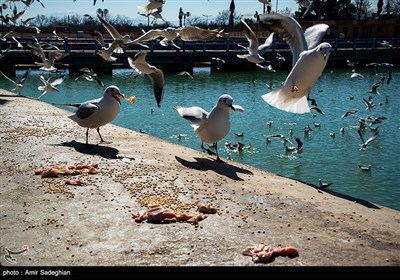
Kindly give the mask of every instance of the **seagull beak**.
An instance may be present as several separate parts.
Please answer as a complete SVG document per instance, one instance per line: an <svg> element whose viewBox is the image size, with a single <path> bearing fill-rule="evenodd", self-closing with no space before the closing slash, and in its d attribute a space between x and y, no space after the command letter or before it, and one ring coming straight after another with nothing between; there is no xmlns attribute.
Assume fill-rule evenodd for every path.
<svg viewBox="0 0 400 280"><path fill-rule="evenodd" d="M120 99L125 99L125 95L123 93L119 92L120 93L116 93L112 96L121 104Z"/></svg>
<svg viewBox="0 0 400 280"><path fill-rule="evenodd" d="M232 105L228 106L234 111L236 111L235 107Z"/></svg>

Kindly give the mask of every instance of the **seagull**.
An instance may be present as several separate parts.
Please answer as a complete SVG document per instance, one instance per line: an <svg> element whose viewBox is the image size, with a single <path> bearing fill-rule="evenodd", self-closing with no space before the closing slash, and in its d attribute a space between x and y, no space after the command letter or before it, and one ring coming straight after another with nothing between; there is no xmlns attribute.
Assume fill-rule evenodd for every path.
<svg viewBox="0 0 400 280"><path fill-rule="evenodd" d="M83 72L83 74L79 76L75 79L75 81L81 78L84 78L89 81L96 81L100 86L104 86L104 83L99 79L97 74L91 69L87 68L89 67L85 67L79 70L79 71Z"/></svg>
<svg viewBox="0 0 400 280"><path fill-rule="evenodd" d="M372 167L370 164L366 166L358 165L361 170L364 171L369 171L367 172L371 171L371 167Z"/></svg>
<svg viewBox="0 0 400 280"><path fill-rule="evenodd" d="M368 99L368 100L364 98L363 99L363 100L367 107L366 106L366 110L370 111L373 106L374 108L375 104L373 103L373 99L371 98Z"/></svg>
<svg viewBox="0 0 400 280"><path fill-rule="evenodd" d="M225 60L224 60L220 58L214 57L210 58L217 63L216 64L217 70L221 70L220 69L223 64L225 64Z"/></svg>
<svg viewBox="0 0 400 280"><path fill-rule="evenodd" d="M380 94L378 91L378 89L381 85L382 84L379 80L379 82L374 83L369 91L369 93L376 94Z"/></svg>
<svg viewBox="0 0 400 280"><path fill-rule="evenodd" d="M348 60L347 59L346 64L347 66L351 67L355 67L355 65L358 65L358 62L355 62Z"/></svg>
<svg viewBox="0 0 400 280"><path fill-rule="evenodd" d="M292 17L283 15L275 14L261 14L260 17L260 24L268 30L277 34L288 43L292 52L292 69L297 61L302 51L309 50L314 48L321 42L322 38L330 27L326 24L316 24L309 27L304 31L299 23Z"/></svg>
<svg viewBox="0 0 400 280"><path fill-rule="evenodd" d="M313 49L304 51L302 52L298 61L285 80L283 87L274 90L266 94L262 95L263 100L269 104L279 109L289 112L299 114L310 112L310 108L308 102L307 97L312 87L323 71L327 62L329 56L332 50L330 43L322 43Z"/></svg>
<svg viewBox="0 0 400 280"><path fill-rule="evenodd" d="M230 129L229 112L231 110L239 112L243 112L245 110L239 105L234 105L232 97L227 94L222 94L219 98L216 104L209 113L201 108L196 106L194 107L190 107L174 106L180 116L192 122L195 134L201 139L201 148L212 155L216 155L216 162L222 162L218 155L217 142L224 138L228 133ZM204 148L204 143L211 143L215 148L215 153L208 148Z"/></svg>
<svg viewBox="0 0 400 280"><path fill-rule="evenodd" d="M105 89L103 97L96 99L87 101L83 103L69 104L57 104L63 106L69 106L78 108L73 115L68 116L71 120L75 121L79 126L87 128L86 133L86 145L88 145L88 137L89 129L96 129L100 138L101 142L105 142L102 137L100 133L100 127L112 122L116 117L120 110L120 99L125 99L125 96L116 85L111 85Z"/></svg>
<svg viewBox="0 0 400 280"><path fill-rule="evenodd" d="M273 39L273 31L270 35L266 40L265 43L259 46L259 43L255 33L253 31L249 26L244 19L241 19L242 24L245 26L244 32L247 39L249 43L249 47L247 48L240 45L238 45L244 48L248 51L248 54L243 55L237 54L237 57L242 58L240 59L245 59L250 62L257 64L265 62L265 60L263 56L262 56L268 48L272 45Z"/></svg>
<svg viewBox="0 0 400 280"><path fill-rule="evenodd" d="M112 25L99 13L97 13L97 15L104 28L105 28L113 39L115 44L113 51L116 53L123 53L125 48L130 44L135 44L128 34L123 36L118 32L116 28ZM147 46L140 44L141 46L146 47L148 47Z"/></svg>
<svg viewBox="0 0 400 280"><path fill-rule="evenodd" d="M10 37L16 42L18 48L23 49L23 46L14 36Z"/></svg>
<svg viewBox="0 0 400 280"><path fill-rule="evenodd" d="M392 78L392 70L394 66L393 64L389 63L382 63L382 66L385 66L387 70L388 76L387 81L387 85L389 84Z"/></svg>
<svg viewBox="0 0 400 280"><path fill-rule="evenodd" d="M140 74L143 73L147 75L152 81L154 95L156 99L157 105L159 108L162 101L164 93L164 74L162 70L158 68L147 63L146 60L147 52L143 51L140 51L135 54L134 58L128 57L128 62L130 66Z"/></svg>
<svg viewBox="0 0 400 280"><path fill-rule="evenodd" d="M353 69L350 77L350 78L354 79L352 78L356 78L360 79L360 80L364 78L363 75L356 72L355 69Z"/></svg>
<svg viewBox="0 0 400 280"><path fill-rule="evenodd" d="M41 46L30 44L27 45L31 48L32 53L42 59L42 63L35 62L36 65L41 66L39 69L44 71L51 72L55 72L57 69L54 65L55 60L60 60L69 54L64 54L58 51L53 51L49 52L48 57L47 59L46 57L43 50Z"/></svg>
<svg viewBox="0 0 400 280"><path fill-rule="evenodd" d="M25 81L30 72L31 69L29 67L28 71L27 69L21 79L17 82L11 79L7 76L1 71L0 72L4 77L15 85L14 89L11 90L14 91L18 93L19 94L23 87L23 84Z"/></svg>
<svg viewBox="0 0 400 280"><path fill-rule="evenodd" d="M359 110L360 109L352 109L348 111L341 116L341 118L344 118L348 116L356 114Z"/></svg>
<svg viewBox="0 0 400 280"><path fill-rule="evenodd" d="M117 43L119 42L114 40L111 45L107 48L104 46L99 50L96 53L106 61L109 62L113 62L117 60L117 58L113 56L112 56L119 43Z"/></svg>
<svg viewBox="0 0 400 280"><path fill-rule="evenodd" d="M268 29L282 36L290 46L293 58L292 65L292 69L285 81L283 87L274 90L266 94L262 95L263 100L272 106L288 112L299 114L310 112L310 108L306 98L312 87L322 73L325 67L332 49L331 45L325 42L318 44L329 26L325 24L318 24L308 27L304 33L298 22L293 18L288 16L264 14L260 16L260 23Z"/></svg>
<svg viewBox="0 0 400 280"><path fill-rule="evenodd" d="M308 14L315 15L316 15L316 12L314 10L314 1L306 0L295 0L297 4L298 4L302 7L306 8L306 10L303 15L302 18L303 20Z"/></svg>
<svg viewBox="0 0 400 280"><path fill-rule="evenodd" d="M49 82L50 78L46 80L42 74L40 77L40 79L44 84L43 86L39 86L38 89L39 90L42 92L40 96L37 98L38 100L44 95L48 92L59 92L58 88L56 87L59 85L64 81L64 78L62 77L56 79L52 82Z"/></svg>
<svg viewBox="0 0 400 280"><path fill-rule="evenodd" d="M363 135L362 137L361 125L357 128L358 134L362 142L360 150L365 150L368 144L370 143L376 139L379 133L379 131L375 132L375 134L366 141L364 141Z"/></svg>
<svg viewBox="0 0 400 280"><path fill-rule="evenodd" d="M181 76L185 75L191 78L192 79L194 79L192 75L188 72L187 71L184 71L180 72L174 76Z"/></svg>
<svg viewBox="0 0 400 280"><path fill-rule="evenodd" d="M154 10L158 10L158 9L162 8L163 4L165 4L165 0L148 0L150 3L145 6L139 6L137 7L139 11L138 13L143 15L147 15L151 14Z"/></svg>
<svg viewBox="0 0 400 280"><path fill-rule="evenodd" d="M215 38L219 38L223 36L223 29L205 29L195 26L187 26L178 28L168 27L165 29L152 29L148 31L142 35L131 42L133 44L152 40L156 39L160 37L165 37L159 42L162 46L166 47L171 45L178 49L181 48L174 43L175 39L179 38L184 41L205 41L214 40Z"/></svg>
<svg viewBox="0 0 400 280"><path fill-rule="evenodd" d="M298 145L294 145L289 139L285 139L288 140L285 142L288 142L293 145L291 146L286 146L285 144L285 148L287 152L292 152L296 151L299 155L300 154L304 151L302 149L303 145L302 140L301 142L300 138L296 137L295 140L297 144Z"/></svg>
<svg viewBox="0 0 400 280"><path fill-rule="evenodd" d="M7 40L7 36L8 36L13 33L13 31L9 31L6 33L1 35L0 38L1 41L6 42Z"/></svg>
<svg viewBox="0 0 400 280"><path fill-rule="evenodd" d="M312 106L311 105L310 110L314 110L323 115L325 115L325 114L321 109L316 106Z"/></svg>
<svg viewBox="0 0 400 280"><path fill-rule="evenodd" d="M319 179L319 188L326 188L332 185L333 183L328 182L330 183L328 183L322 182L322 179Z"/></svg>

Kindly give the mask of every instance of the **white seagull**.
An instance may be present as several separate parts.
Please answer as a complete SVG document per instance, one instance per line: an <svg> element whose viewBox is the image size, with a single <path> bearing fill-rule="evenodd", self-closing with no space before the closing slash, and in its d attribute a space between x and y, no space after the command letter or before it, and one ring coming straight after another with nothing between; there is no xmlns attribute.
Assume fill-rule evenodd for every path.
<svg viewBox="0 0 400 280"><path fill-rule="evenodd" d="M273 32L269 35L264 44L260 45L256 36L256 35L246 22L242 18L241 20L242 23L245 27L244 31L247 39L249 43L249 47L247 48L241 45L238 46L240 46L248 51L248 54L243 55L237 54L237 57L248 60L250 62L257 64L265 62L265 60L263 56L262 56L268 48L272 45L273 39Z"/></svg>
<svg viewBox="0 0 400 280"><path fill-rule="evenodd" d="M200 28L196 26L187 26L178 28L168 27L164 29L152 29L148 31L139 37L132 41L133 44L152 40L156 39L160 37L165 37L159 42L162 46L166 47L171 45L180 50L180 47L175 44L174 41L177 37L184 41L203 41L214 40L215 38L219 38L223 36L223 29L212 29L214 30Z"/></svg>
<svg viewBox="0 0 400 280"><path fill-rule="evenodd" d="M322 73L325 67L333 47L328 43L322 43L318 44L329 27L325 24L319 24L311 26L304 32L296 20L289 16L264 14L260 16L260 23L271 31L280 35L290 46L292 53L294 64L282 87L266 94L261 95L265 102L279 109L289 112L300 114L310 112L310 108L307 99L307 97L313 86Z"/></svg>
<svg viewBox="0 0 400 280"><path fill-rule="evenodd" d="M78 108L74 115L67 116L72 120L76 122L79 126L87 128L86 133L86 145L88 145L88 137L89 129L96 129L100 137L101 142L105 142L102 137L99 131L100 127L112 122L116 117L120 110L120 99L125 99L125 96L120 90L117 86L112 85L106 88L102 97L98 99L92 100L87 101L83 103L71 104L57 104L64 106L70 106Z"/></svg>
<svg viewBox="0 0 400 280"><path fill-rule="evenodd" d="M30 69L26 70L24 74L18 82L11 79L7 76L1 71L0 70L1 75L2 75L8 80L14 84L15 86L12 90L19 94L23 87L23 84L25 81L30 72L31 69L29 68Z"/></svg>
<svg viewBox="0 0 400 280"><path fill-rule="evenodd" d="M140 74L143 73L147 75L152 81L154 95L156 99L157 105L159 108L162 101L164 92L164 74L162 70L154 66L147 63L146 60L147 52L144 51L140 51L135 54L134 58L128 57L128 62L131 67Z"/></svg>
<svg viewBox="0 0 400 280"><path fill-rule="evenodd" d="M37 45L29 44L28 45L31 49L32 53L40 58L41 58L42 62L40 64L39 62L35 62L36 65L41 66L39 69L45 71L50 72L54 72L58 70L55 66L54 68L54 62L57 60L61 60L69 54L62 53L58 51L50 51L48 54L48 59L46 56L41 46Z"/></svg>
<svg viewBox="0 0 400 280"><path fill-rule="evenodd" d="M128 44L135 44L128 34L122 36L113 25L112 25L99 13L97 13L97 15L104 28L105 28L113 39L113 44L115 43L116 44L113 49L113 52L118 53L123 53ZM148 48L147 46L140 44L142 46Z"/></svg>
<svg viewBox="0 0 400 280"><path fill-rule="evenodd" d="M229 110L240 112L245 110L239 105L234 105L232 97L227 94L222 94L219 98L216 104L210 112L208 112L198 106L190 107L174 106L180 116L192 122L192 126L196 135L201 139L201 148L211 154L216 155L216 162L222 162L218 155L217 142L224 138L230 130ZM211 143L215 148L215 153L208 148L204 148L204 143Z"/></svg>
<svg viewBox="0 0 400 280"><path fill-rule="evenodd" d="M48 92L59 92L58 88L56 87L59 85L64 81L64 78L62 77L56 79L52 82L50 82L50 78L49 78L46 80L41 74L40 79L44 84L43 86L39 86L38 89L39 90L42 92L40 96L37 98L38 100L44 95Z"/></svg>

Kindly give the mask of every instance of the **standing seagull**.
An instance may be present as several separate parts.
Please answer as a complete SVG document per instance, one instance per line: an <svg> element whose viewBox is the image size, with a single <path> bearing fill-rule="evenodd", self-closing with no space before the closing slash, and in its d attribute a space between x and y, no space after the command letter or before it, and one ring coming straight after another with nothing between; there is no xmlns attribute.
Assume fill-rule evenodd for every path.
<svg viewBox="0 0 400 280"><path fill-rule="evenodd" d="M199 107L188 107L176 106L174 107L182 117L192 122L192 126L196 134L201 139L201 148L209 153L217 156L216 161L218 162L222 162L218 155L217 142L224 138L230 130L229 111L230 110L241 112L245 110L239 105L234 105L232 97L227 94L222 94L219 98L216 104L210 112L208 112ZM204 148L204 142L213 144L215 148L215 153L208 148Z"/></svg>
<svg viewBox="0 0 400 280"><path fill-rule="evenodd" d="M125 99L125 96L120 90L117 86L112 85L106 88L104 92L103 97L98 99L87 101L83 103L73 104L59 104L59 105L76 107L78 108L74 115L67 116L72 120L76 122L79 126L87 128L86 133L86 145L88 145L88 137L89 129L96 129L100 137L101 142L105 142L102 137L99 130L100 127L112 122L120 111L120 99Z"/></svg>
<svg viewBox="0 0 400 280"><path fill-rule="evenodd" d="M164 92L164 74L162 70L158 68L147 63L145 59L148 53L144 51L140 51L135 54L134 58L128 57L128 62L130 66L140 74L143 73L147 75L152 80L153 90L156 99L157 105L159 108L162 101Z"/></svg>
<svg viewBox="0 0 400 280"><path fill-rule="evenodd" d="M284 86L261 96L265 102L279 109L289 112L300 114L310 112L310 108L307 99L312 87L321 75L325 67L333 47L328 43L319 43L329 26L325 24L317 24L307 28L304 32L299 23L293 18L288 16L264 14L260 16L260 23L269 30L278 34L288 43L292 52L292 69L285 81Z"/></svg>

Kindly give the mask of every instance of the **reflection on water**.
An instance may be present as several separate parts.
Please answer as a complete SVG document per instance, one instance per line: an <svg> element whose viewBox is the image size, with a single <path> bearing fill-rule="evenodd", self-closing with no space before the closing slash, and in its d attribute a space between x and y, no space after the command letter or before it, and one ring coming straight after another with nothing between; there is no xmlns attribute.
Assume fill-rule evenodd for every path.
<svg viewBox="0 0 400 280"><path fill-rule="evenodd" d="M313 111L308 114L292 114L273 108L262 100L260 96L271 90L267 87L273 80L278 88L287 76L288 71L261 72L210 73L209 68L198 68L193 72L194 80L186 76L176 76L172 74L165 74L165 96L160 108L156 107L156 102L152 92L150 79L144 75L134 79L130 70L114 70L113 76L100 76L106 85L116 84L128 96L135 95L137 99L135 105L123 101L121 112L113 123L137 131L142 131L168 141L200 150L200 141L195 135L189 122L181 118L172 107L176 105L189 106L200 106L210 111L220 95L226 93L232 96L235 104L241 105L245 112L231 112L231 131L218 145L221 158L227 158L301 181L317 185L320 178L325 182L332 182L331 190L382 205L400 210L400 186L398 175L400 170L399 155L400 131L399 116L400 100L398 89L400 85L400 73L398 69L393 70L393 79L389 85L385 84L379 88L380 95L369 93L371 86L380 79L371 68L356 69L365 76L363 80L355 80L350 78L351 69L326 69L311 91L311 95L325 115ZM100 97L104 89L95 82L90 82L83 79L75 81L76 76L70 76L65 72L65 82L59 86L60 93L47 93L41 100L51 103L61 103L80 102ZM357 131L359 125L358 118L385 116L387 119L380 123L371 125L380 131L378 138L369 144L364 152L360 150L361 140ZM299 137L303 143L303 154L288 153L282 140L277 138L268 143L265 135L282 134L293 143L295 138ZM22 93L36 98L41 93L36 89L41 83L39 79L40 72L32 71L25 84ZM237 151L226 148L225 143L237 143L238 141L251 148L244 151ZM368 99L371 95L375 105L371 110L367 110L363 98ZM9 90L15 86L1 77L0 87ZM360 110L355 115L341 118L346 111L356 108ZM368 128L362 133L365 140L375 133ZM373 165L370 172L362 171L358 165ZM305 134L304 129L308 124L312 130ZM67 141L83 141L83 139L64 139ZM23 75L23 71L18 71L17 78ZM243 137L235 135L243 132ZM331 131L335 133L334 137L330 136ZM320 123L317 128L315 122Z"/></svg>

